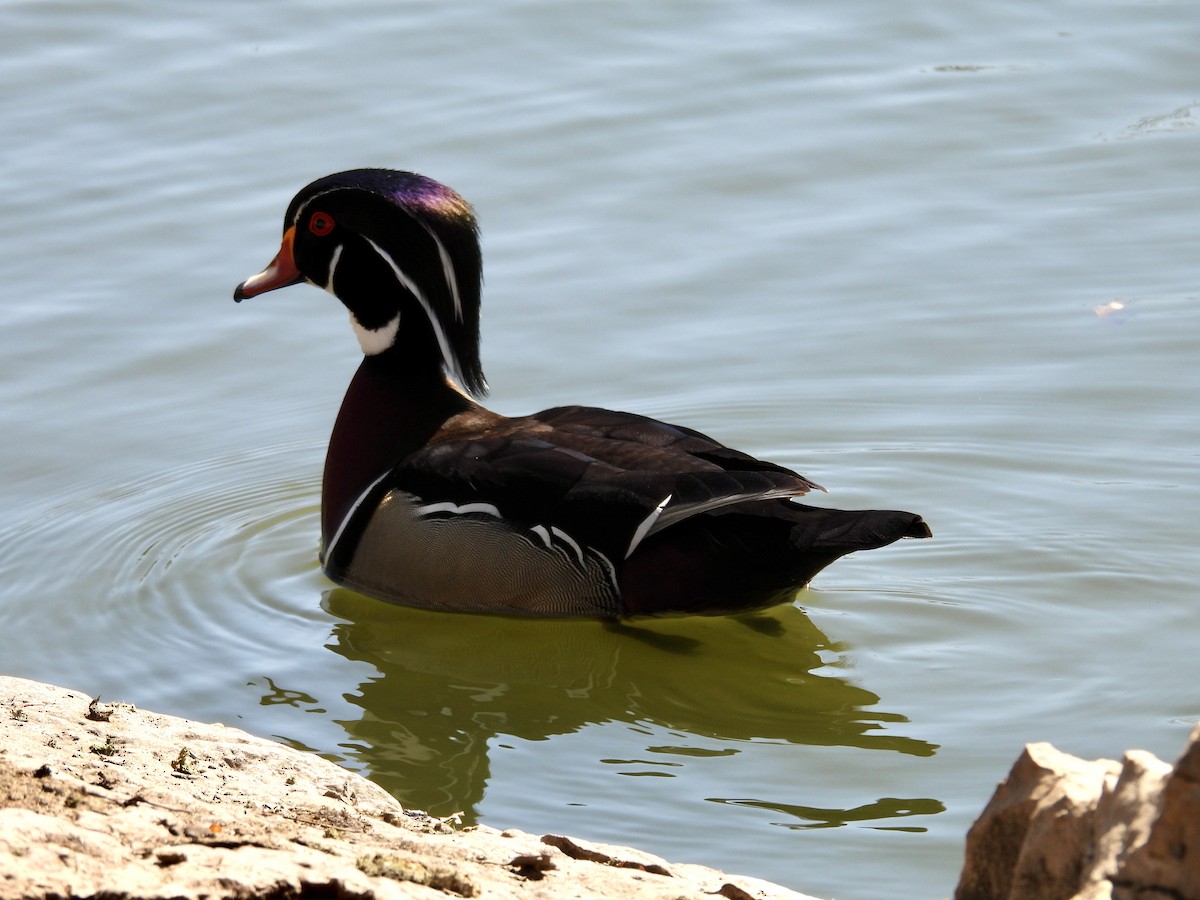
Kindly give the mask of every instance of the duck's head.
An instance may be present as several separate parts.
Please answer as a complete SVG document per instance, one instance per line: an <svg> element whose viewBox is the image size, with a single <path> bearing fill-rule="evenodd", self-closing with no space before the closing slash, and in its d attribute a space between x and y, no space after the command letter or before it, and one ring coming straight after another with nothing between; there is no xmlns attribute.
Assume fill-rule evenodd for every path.
<svg viewBox="0 0 1200 900"><path fill-rule="evenodd" d="M326 176L304 187L291 202L284 217L282 247L265 270L241 283L233 293L237 301L303 281L325 288L346 306L361 347L368 356L400 352L412 363L428 358L474 395L485 393L486 386L479 359L479 313L482 264L476 222L470 205L452 189L419 174L385 169L359 169Z"/></svg>

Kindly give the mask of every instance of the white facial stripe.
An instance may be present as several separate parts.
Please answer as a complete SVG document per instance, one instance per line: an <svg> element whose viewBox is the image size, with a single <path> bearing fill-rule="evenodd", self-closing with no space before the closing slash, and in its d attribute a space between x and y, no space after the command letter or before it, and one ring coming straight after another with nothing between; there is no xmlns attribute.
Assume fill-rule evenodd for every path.
<svg viewBox="0 0 1200 900"><path fill-rule="evenodd" d="M327 282L324 286L325 290L336 297L334 289L334 274L343 250L343 244L338 244L333 253L330 262Z"/></svg>
<svg viewBox="0 0 1200 900"><path fill-rule="evenodd" d="M365 355L375 355L388 349L393 345L400 326L400 318L399 313L386 324L376 329L365 328L350 312L350 321L361 348Z"/></svg>
<svg viewBox="0 0 1200 900"><path fill-rule="evenodd" d="M463 311L454 267L449 254L438 235L425 222L420 222L436 244L442 264L443 272L451 294L456 319L461 322L463 318Z"/></svg>
<svg viewBox="0 0 1200 900"><path fill-rule="evenodd" d="M461 384L464 380L456 359L451 351L447 337L440 321L434 313L427 299L416 283L403 272L387 252L371 239L365 238L374 249L390 266L398 280L409 290L422 306L435 333L445 363L452 376Z"/></svg>
<svg viewBox="0 0 1200 900"><path fill-rule="evenodd" d="M629 546L625 555L626 560L631 555L652 527L662 513L664 509L671 499L673 495L669 493L639 525L631 539Z"/></svg>

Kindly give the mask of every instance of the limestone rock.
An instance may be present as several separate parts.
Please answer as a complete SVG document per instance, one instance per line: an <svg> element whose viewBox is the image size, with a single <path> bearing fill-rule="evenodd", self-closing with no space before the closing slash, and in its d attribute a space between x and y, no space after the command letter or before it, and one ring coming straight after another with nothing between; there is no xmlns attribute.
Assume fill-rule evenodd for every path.
<svg viewBox="0 0 1200 900"><path fill-rule="evenodd" d="M1030 744L1025 750L968 834L964 866L955 895L956 900L1146 900L1153 898L1200 898L1200 729L1193 730L1188 747L1174 768L1143 751L1129 751L1120 763L1110 760L1083 761L1045 744Z"/></svg>
<svg viewBox="0 0 1200 900"><path fill-rule="evenodd" d="M1048 743L1029 744L966 837L966 860L955 900L989 900L993 898L1026 898L1030 900L1053 900L1070 897L1078 887L1087 848L1090 842L1095 808L1106 781L1116 776L1116 764L1106 760L1090 763L1058 751Z"/></svg>
<svg viewBox="0 0 1200 900"><path fill-rule="evenodd" d="M406 810L380 787L321 758L233 729L149 713L123 704L97 704L84 694L14 678L0 679L0 897L39 898L242 898L360 900L419 897L559 898L563 897L680 898L807 898L770 883L693 865L671 863L638 851L554 835L544 837L483 827L458 830L423 813Z"/></svg>
<svg viewBox="0 0 1200 900"><path fill-rule="evenodd" d="M1130 830L1139 840L1131 844L1110 880L1114 884L1113 897L1117 900L1142 896L1153 888L1165 897L1200 898L1200 726L1192 734L1190 744L1171 772L1163 774L1154 810L1156 814L1149 825Z"/></svg>

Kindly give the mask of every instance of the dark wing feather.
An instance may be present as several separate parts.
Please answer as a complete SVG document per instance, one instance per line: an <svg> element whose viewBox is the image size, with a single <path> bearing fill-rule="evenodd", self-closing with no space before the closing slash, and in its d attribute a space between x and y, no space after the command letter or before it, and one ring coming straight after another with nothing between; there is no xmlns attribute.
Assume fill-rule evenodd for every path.
<svg viewBox="0 0 1200 900"><path fill-rule="evenodd" d="M724 445L699 431L630 413L578 406L552 408L532 415L528 419L547 424L561 434L605 439L614 442L613 446L653 448L671 451L682 471L691 469L687 457L694 461L707 462L724 470L750 472L775 472L789 477L795 484L807 486L802 493L812 489L824 491L823 487L787 468L752 456Z"/></svg>
<svg viewBox="0 0 1200 900"><path fill-rule="evenodd" d="M487 436L438 438L406 459L393 471L390 484L425 498L461 503L484 500L494 503L504 516L525 527L555 525L616 561L622 559L642 538L692 516L744 502L800 496L818 486L793 471L728 448L698 432L636 415L581 407L563 407L504 422Z"/></svg>
<svg viewBox="0 0 1200 900"><path fill-rule="evenodd" d="M602 458L609 458L620 464L632 456L640 467L651 467L658 472L671 472L675 477L670 502L646 534L652 534L691 516L744 502L801 496L813 489L825 491L822 486L787 468L725 446L699 431L630 413L570 405L544 411L529 417L552 426L563 441L572 440Z"/></svg>
<svg viewBox="0 0 1200 900"><path fill-rule="evenodd" d="M526 529L541 525L559 528L580 543L593 547L615 563L623 558L629 542L639 525L670 491L671 478L665 474L628 472L568 447L563 447L535 436L516 435L439 441L407 457L390 475L389 484L426 499L461 503L482 501L494 504L504 518Z"/></svg>

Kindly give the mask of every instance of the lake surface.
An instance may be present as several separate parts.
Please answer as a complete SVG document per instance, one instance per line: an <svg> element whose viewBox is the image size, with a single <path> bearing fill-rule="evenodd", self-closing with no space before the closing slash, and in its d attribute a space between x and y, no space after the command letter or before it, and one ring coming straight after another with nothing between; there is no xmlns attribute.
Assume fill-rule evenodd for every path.
<svg viewBox="0 0 1200 900"><path fill-rule="evenodd" d="M1045 740L1086 758L1142 747L1173 760L1200 716L1197 596L1200 489L1199 8L1194 2L893 3L376 2L170 5L8 1L0 5L2 274L0 670L286 740L368 774L407 804L475 822L625 843L839 898L946 897L955 883L965 831L1026 742ZM512 414L578 401L675 420L803 472L832 490L816 502L920 511L937 536L841 560L791 604L748 619L677 619L620 626L443 615L388 606L331 587L317 567L319 480L326 438L359 352L341 309L324 293L302 286L234 306L231 289L274 255L286 202L313 177L363 164L415 169L453 185L476 205L485 236L484 358L495 409Z"/></svg>

